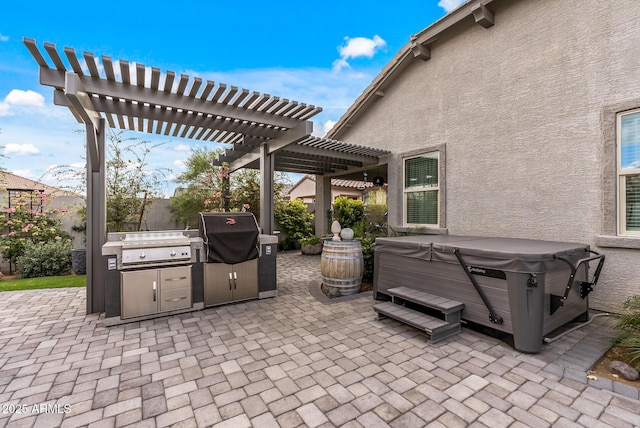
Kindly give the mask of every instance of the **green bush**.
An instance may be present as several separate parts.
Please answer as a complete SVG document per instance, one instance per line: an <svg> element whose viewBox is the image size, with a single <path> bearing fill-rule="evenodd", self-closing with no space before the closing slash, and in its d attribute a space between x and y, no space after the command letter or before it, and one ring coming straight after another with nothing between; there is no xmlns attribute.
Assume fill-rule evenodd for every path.
<svg viewBox="0 0 640 428"><path fill-rule="evenodd" d="M311 236L309 236L301 240L301 243L307 245L316 245L320 243L322 241L320 237L313 235Z"/></svg>
<svg viewBox="0 0 640 428"><path fill-rule="evenodd" d="M335 200L333 205L335 218L340 224L342 228L350 228L354 230L354 232L363 230L363 225L362 225L365 209L363 200L350 199L344 196L340 196ZM356 236L362 236L362 234L358 235L356 232Z"/></svg>
<svg viewBox="0 0 640 428"><path fill-rule="evenodd" d="M632 364L640 362L640 294L627 299L623 306L624 311L618 319L614 327L619 333L613 340L613 345L618 345L626 357L627 363Z"/></svg>
<svg viewBox="0 0 640 428"><path fill-rule="evenodd" d="M0 248L2 252L2 257L10 262L15 262L24 252L26 243L31 241L43 243L55 239L70 239L68 233L62 230L59 216L67 211L66 209L39 212L41 211L31 209L30 201L24 197L20 197L15 203L15 206L0 211ZM47 195L41 194L37 196L43 204Z"/></svg>
<svg viewBox="0 0 640 428"><path fill-rule="evenodd" d="M20 271L22 278L27 278L62 275L70 273L71 263L71 254L72 246L70 241L65 239L57 239L44 243L33 241L27 241L25 245L23 255L18 258L18 264L21 266Z"/></svg>
<svg viewBox="0 0 640 428"><path fill-rule="evenodd" d="M280 227L287 235L289 240L294 242L298 242L314 233L312 223L313 219L313 215L307 212L307 206L299 199L289 201L277 204L274 210L274 217Z"/></svg>
<svg viewBox="0 0 640 428"><path fill-rule="evenodd" d="M372 280L374 272L375 237L366 237L361 239L361 243L363 255L364 269L363 275L363 279L368 280Z"/></svg>

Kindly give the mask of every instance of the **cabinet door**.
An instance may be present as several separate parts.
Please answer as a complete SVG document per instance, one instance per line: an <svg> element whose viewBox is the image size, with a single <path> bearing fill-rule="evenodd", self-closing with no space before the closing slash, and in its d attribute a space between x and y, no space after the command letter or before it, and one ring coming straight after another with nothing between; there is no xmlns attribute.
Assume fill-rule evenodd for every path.
<svg viewBox="0 0 640 428"><path fill-rule="evenodd" d="M205 306L210 306L230 302L233 300L233 277L231 265L220 263L204 263L204 298Z"/></svg>
<svg viewBox="0 0 640 428"><path fill-rule="evenodd" d="M156 269L146 270L126 272L121 272L121 319L152 314L158 312L158 274Z"/></svg>
<svg viewBox="0 0 640 428"><path fill-rule="evenodd" d="M254 259L248 261L233 265L234 274L233 300L244 300L258 298L258 259Z"/></svg>

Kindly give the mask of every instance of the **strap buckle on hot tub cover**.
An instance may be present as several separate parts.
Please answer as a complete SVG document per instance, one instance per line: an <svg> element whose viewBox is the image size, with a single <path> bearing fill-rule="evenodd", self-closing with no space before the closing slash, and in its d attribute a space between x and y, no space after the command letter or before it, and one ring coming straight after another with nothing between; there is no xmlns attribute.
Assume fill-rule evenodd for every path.
<svg viewBox="0 0 640 428"><path fill-rule="evenodd" d="M552 316L563 304L563 303L568 297L571 288L576 282L580 287L580 298L582 299L586 298L596 285L600 275L606 255L590 250L588 251L595 255L578 260L575 264L568 259L560 256L554 255L554 259L559 260L569 265L571 273L563 296L554 295L550 295L551 300L550 313ZM598 260L598 265L594 273L592 281L574 281L577 271L582 264L594 260Z"/></svg>

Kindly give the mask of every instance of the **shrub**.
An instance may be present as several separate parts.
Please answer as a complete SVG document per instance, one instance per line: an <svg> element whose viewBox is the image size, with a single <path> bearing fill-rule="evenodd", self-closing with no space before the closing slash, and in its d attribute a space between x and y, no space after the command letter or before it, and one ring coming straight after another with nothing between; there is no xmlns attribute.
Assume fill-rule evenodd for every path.
<svg viewBox="0 0 640 428"><path fill-rule="evenodd" d="M71 265L71 252L72 248L71 241L66 239L55 239L45 243L28 240L25 245L23 255L18 258L18 264L21 266L20 273L23 278L27 278L49 276L55 276L69 273Z"/></svg>
<svg viewBox="0 0 640 428"><path fill-rule="evenodd" d="M334 202L333 206L334 208L335 218L340 224L342 228L351 228L355 231L358 230L362 231L362 223L364 216L365 209L364 208L364 203L362 200L350 199L344 196L339 196Z"/></svg>
<svg viewBox="0 0 640 428"><path fill-rule="evenodd" d="M274 210L274 216L280 227L287 235L289 239L295 242L299 242L304 238L314 234L313 227L311 223L313 219L313 215L307 212L307 206L299 199L277 204Z"/></svg>
<svg viewBox="0 0 640 428"><path fill-rule="evenodd" d="M26 243L30 241L39 242L46 242L55 239L70 239L69 235L61 229L61 221L57 216L62 212L66 212L66 209L59 211L55 210L40 212L36 210L32 210L27 200L20 198L14 207L8 208L0 211L0 248L2 248L2 257L10 262L14 262L17 258L23 254ZM41 194L37 196L44 202L47 195Z"/></svg>
<svg viewBox="0 0 640 428"><path fill-rule="evenodd" d="M614 327L619 333L613 340L614 344L619 346L626 358L629 364L640 362L640 294L627 299L623 306L623 312L618 319Z"/></svg>
<svg viewBox="0 0 640 428"><path fill-rule="evenodd" d="M301 243L307 245L316 245L320 243L322 241L320 237L313 235L311 236L309 236L301 240Z"/></svg>
<svg viewBox="0 0 640 428"><path fill-rule="evenodd" d="M364 268L363 275L363 279L368 280L373 280L374 268L375 242L375 237L366 237L361 239L361 243L363 255Z"/></svg>

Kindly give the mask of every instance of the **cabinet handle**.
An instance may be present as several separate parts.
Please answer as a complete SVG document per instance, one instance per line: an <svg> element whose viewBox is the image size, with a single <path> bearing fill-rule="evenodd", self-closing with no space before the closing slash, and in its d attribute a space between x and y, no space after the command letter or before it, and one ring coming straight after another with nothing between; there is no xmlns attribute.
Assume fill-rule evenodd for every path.
<svg viewBox="0 0 640 428"><path fill-rule="evenodd" d="M232 290L233 288L232 289L233 283L233 276L232 272L229 272L229 286L230 288L228 289Z"/></svg>
<svg viewBox="0 0 640 428"><path fill-rule="evenodd" d="M234 289L238 290L237 289L237 272L235 271L233 272L234 280Z"/></svg>
<svg viewBox="0 0 640 428"><path fill-rule="evenodd" d="M188 278L185 276L181 277L177 277L169 278L165 279L165 282L176 281L185 280Z"/></svg>
<svg viewBox="0 0 640 428"><path fill-rule="evenodd" d="M169 299L164 300L167 302L177 302L181 300L184 300L188 297L184 296L182 297L180 297Z"/></svg>
<svg viewBox="0 0 640 428"><path fill-rule="evenodd" d="M153 294L153 301L156 302L157 300L157 285L156 281L154 281L152 282Z"/></svg>

